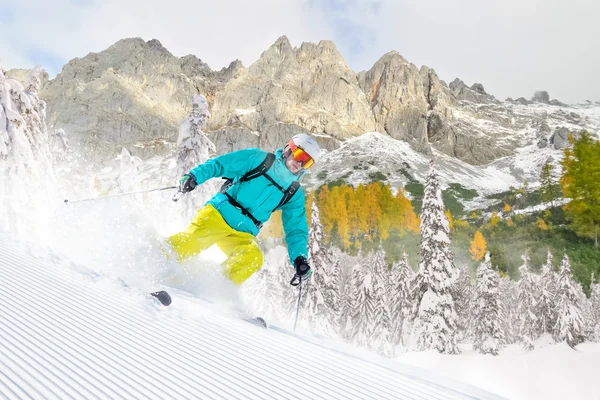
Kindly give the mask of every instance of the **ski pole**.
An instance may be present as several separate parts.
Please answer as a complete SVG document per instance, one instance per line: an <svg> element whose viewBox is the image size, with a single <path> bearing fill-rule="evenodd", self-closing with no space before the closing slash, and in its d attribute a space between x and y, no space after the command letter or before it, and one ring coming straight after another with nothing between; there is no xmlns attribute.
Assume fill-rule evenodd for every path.
<svg viewBox="0 0 600 400"><path fill-rule="evenodd" d="M67 199L63 200L65 204L70 204L88 201L92 201L102 199L117 197L136 194L146 193L156 191L160 191L174 189L178 189L178 186L168 186L170 187L159 188L147 190L129 192L117 194L91 198L82 199L71 201Z"/></svg>
<svg viewBox="0 0 600 400"><path fill-rule="evenodd" d="M296 315L295 320L294 327L293 331L295 332L298 319L300 306L301 302L302 292L302 280L300 277L299 288L299 292L297 306Z"/></svg>

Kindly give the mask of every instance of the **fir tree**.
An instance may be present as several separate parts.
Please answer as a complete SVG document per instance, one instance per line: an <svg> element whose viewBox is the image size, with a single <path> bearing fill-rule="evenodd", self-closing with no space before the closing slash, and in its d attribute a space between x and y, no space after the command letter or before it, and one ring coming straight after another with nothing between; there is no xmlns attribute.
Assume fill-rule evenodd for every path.
<svg viewBox="0 0 600 400"><path fill-rule="evenodd" d="M47 74L45 70L38 65L28 74L26 86L21 97L21 114L25 119L30 138L30 143L37 162L45 173L45 179L53 179L52 175L48 176L46 169L50 167L52 159L49 147L49 136L46 123L46 103L38 97L38 93L41 88L41 84L42 76Z"/></svg>
<svg viewBox="0 0 600 400"><path fill-rule="evenodd" d="M539 280L539 297L538 299L535 313L539 321L539 331L542 333L552 333L552 328L556 322L555 306L556 300L556 277L552 267L552 253L548 250L547 260L542 269L542 274Z"/></svg>
<svg viewBox="0 0 600 400"><path fill-rule="evenodd" d="M394 346L392 338L391 313L388 296L390 281L389 271L385 259L385 252L380 244L373 256L372 263L370 263L373 273L373 293L375 302L373 331L375 336L378 340L371 340L371 349L382 355L389 357L393 356L394 352Z"/></svg>
<svg viewBox="0 0 600 400"><path fill-rule="evenodd" d="M501 309L498 289L499 283L499 276L491 267L491 263L489 253L486 253L485 260L478 266L476 285L474 293L473 310L471 314L472 320L472 329L474 337L474 348L484 354L488 354L497 355L504 342L504 330L503 332Z"/></svg>
<svg viewBox="0 0 600 400"><path fill-rule="evenodd" d="M591 281L590 286L590 295L591 317L591 323L592 327L591 332L591 336L592 340L596 342L600 342L600 283L595 283L594 278L594 273L592 273Z"/></svg>
<svg viewBox="0 0 600 400"><path fill-rule="evenodd" d="M35 226L40 221L26 220L36 214L29 211L38 207L38 202L49 200L43 196L35 195L46 186L50 180L42 181L40 173L40 169L34 155L32 148L33 139L26 120L21 113L33 112L28 96L24 94L24 88L19 82L6 78L4 70L0 64L0 228L14 232L17 236L21 233L31 237L31 226ZM51 177L51 168L47 172Z"/></svg>
<svg viewBox="0 0 600 400"><path fill-rule="evenodd" d="M571 199L569 203L564 206L566 217L571 223L570 227L579 236L593 239L596 248L598 248L600 229L600 184L600 141L593 139L589 134L584 132L580 138L573 143L573 148L566 148L562 162L563 173L560 179L560 183L565 197Z"/></svg>
<svg viewBox="0 0 600 400"><path fill-rule="evenodd" d="M526 350L532 350L534 347L534 342L539 336L539 319L535 312L537 306L538 292L538 283L535 275L529 270L528 265L529 258L526 252L522 257L523 263L519 269L521 277L518 286L519 291L517 312L518 320L518 326L519 336Z"/></svg>
<svg viewBox="0 0 600 400"><path fill-rule="evenodd" d="M546 162L542 167L540 175L540 192L542 200L546 202L550 202L552 207L554 207L554 199L556 198L555 189L555 178L553 172L554 166L550 162L546 161Z"/></svg>
<svg viewBox="0 0 600 400"><path fill-rule="evenodd" d="M351 342L353 341L355 328L362 322L362 316L355 314L355 309L357 308L358 290L358 286L363 274L360 251L358 256L353 258L351 265L352 266L349 272L349 277L343 288L343 304L341 321L340 325L342 329L342 336L346 341Z"/></svg>
<svg viewBox="0 0 600 400"><path fill-rule="evenodd" d="M351 284L357 286L356 295L356 300L353 305L352 316L352 340L355 345L362 347L369 347L370 342L373 337L375 325L376 305L374 294L372 271L368 270L362 267L356 267L353 271L352 280Z"/></svg>
<svg viewBox="0 0 600 400"><path fill-rule="evenodd" d="M210 115L207 102L205 97L201 95L193 95L193 107L192 111L184 121L180 124L177 142L178 147L177 156L177 176L180 177L187 173L198 165L205 162L216 153L216 149L213 143L206 137L202 131L206 127L206 122ZM209 197L213 195L217 188L215 183L206 183L181 198L180 202L183 203L184 216L190 219Z"/></svg>
<svg viewBox="0 0 600 400"><path fill-rule="evenodd" d="M582 293L581 287L577 285L572 276L569 258L565 252L562 260L557 282L557 301L556 306L557 320L553 330L553 336L557 342L566 342L569 346L573 347L584 341L584 336L585 324L582 315L581 303Z"/></svg>
<svg viewBox="0 0 600 400"><path fill-rule="evenodd" d="M503 327L502 329L505 333L505 344L513 344L519 339L519 331L518 326L519 322L518 317L518 286L516 282L510 279L508 275L500 279L499 285L501 317Z"/></svg>
<svg viewBox="0 0 600 400"><path fill-rule="evenodd" d="M459 275L454 286L451 288L452 296L455 302L455 307L457 315L457 321L458 339L463 340L470 337L469 323L471 303L473 295L473 286L471 283L471 277L469 273L468 266L463 265L459 269Z"/></svg>
<svg viewBox="0 0 600 400"><path fill-rule="evenodd" d="M390 304L391 320L392 342L396 346L406 347L405 339L406 327L409 321L408 320L413 301L412 296L411 285L415 275L408 262L408 257L405 251L400 261L393 265L391 271L391 278L389 298Z"/></svg>
<svg viewBox="0 0 600 400"><path fill-rule="evenodd" d="M421 243L419 273L420 277L419 290L426 289L420 298L417 316L413 330L413 335L417 349L422 350L435 349L442 353L453 354L458 354L457 339L457 317L451 292L452 287L459 273L453 263L453 255L450 247L449 228L442 197L442 192L432 160L430 170L425 186L421 219Z"/></svg>
<svg viewBox="0 0 600 400"><path fill-rule="evenodd" d="M334 337L340 320L339 297L339 255L335 254L334 248L326 248L321 245L322 239L322 226L320 222L319 209L313 200L309 233L309 256L313 272L306 292L307 300L307 312L311 321L311 330L317 334L329 337Z"/></svg>

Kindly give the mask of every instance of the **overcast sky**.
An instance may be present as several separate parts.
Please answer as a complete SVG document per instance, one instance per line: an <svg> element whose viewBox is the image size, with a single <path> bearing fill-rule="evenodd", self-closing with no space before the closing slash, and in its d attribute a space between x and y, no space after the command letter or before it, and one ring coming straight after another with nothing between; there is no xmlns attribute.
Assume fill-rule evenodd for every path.
<svg viewBox="0 0 600 400"><path fill-rule="evenodd" d="M101 51L120 39L128 37L156 38L177 57L192 53L217 70L239 58L247 67L281 35L287 35L294 47L305 41L333 40L351 68L356 72L368 69L386 52L395 50L417 66L426 65L435 69L440 77L448 83L458 76L469 86L476 82L482 83L488 92L501 99L523 97L530 98L535 90L547 90L552 98L571 103L587 100L600 101L600 0L264 0L160 0L0 0L0 60L5 68L29 68L40 63L54 76L69 59Z"/></svg>

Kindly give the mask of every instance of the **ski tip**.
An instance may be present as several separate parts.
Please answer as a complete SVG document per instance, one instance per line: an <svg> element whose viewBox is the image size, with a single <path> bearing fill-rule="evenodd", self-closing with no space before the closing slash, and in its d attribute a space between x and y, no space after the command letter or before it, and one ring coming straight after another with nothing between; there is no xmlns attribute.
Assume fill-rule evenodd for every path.
<svg viewBox="0 0 600 400"><path fill-rule="evenodd" d="M150 293L153 297L157 298L163 306L168 306L172 303L172 299L168 292L164 291L159 291Z"/></svg>
<svg viewBox="0 0 600 400"><path fill-rule="evenodd" d="M246 320L249 322L255 325L262 327L266 329L268 327L266 322L263 318L259 317L255 317L257 318L253 318Z"/></svg>

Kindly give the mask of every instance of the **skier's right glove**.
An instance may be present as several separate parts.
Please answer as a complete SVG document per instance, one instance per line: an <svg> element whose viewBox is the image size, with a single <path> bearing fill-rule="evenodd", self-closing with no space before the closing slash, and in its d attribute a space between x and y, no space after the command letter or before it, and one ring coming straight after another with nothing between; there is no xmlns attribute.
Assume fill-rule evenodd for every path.
<svg viewBox="0 0 600 400"><path fill-rule="evenodd" d="M196 177L192 174L186 174L180 179L179 184L179 191L183 193L186 193L191 191L194 190L197 185Z"/></svg>
<svg viewBox="0 0 600 400"><path fill-rule="evenodd" d="M297 286L301 281L305 281L311 276L312 270L305 257L299 255L294 261L294 265L296 272L290 283L293 286Z"/></svg>

